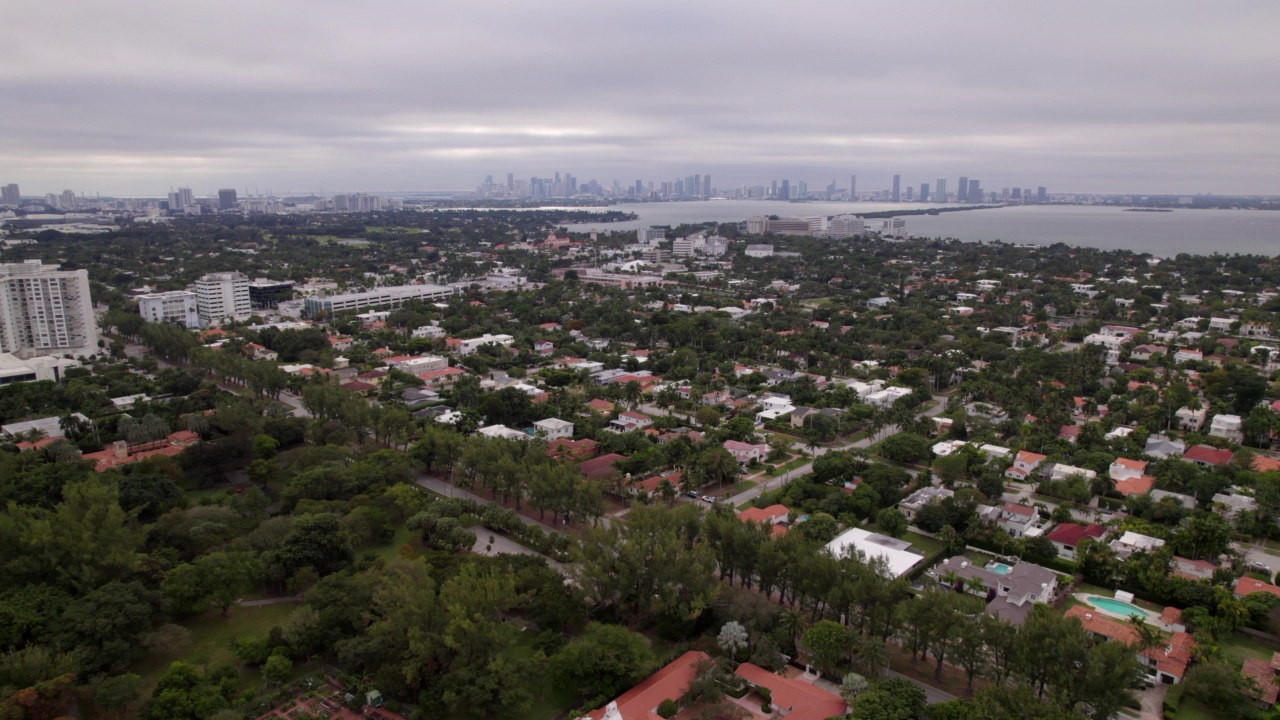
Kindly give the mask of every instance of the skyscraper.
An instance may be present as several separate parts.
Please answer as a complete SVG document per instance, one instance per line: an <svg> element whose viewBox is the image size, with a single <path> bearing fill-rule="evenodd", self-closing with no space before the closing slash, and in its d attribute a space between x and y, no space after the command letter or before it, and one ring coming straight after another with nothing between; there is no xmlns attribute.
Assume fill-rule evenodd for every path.
<svg viewBox="0 0 1280 720"><path fill-rule="evenodd" d="M703 190L702 195L706 197L712 197L711 176L708 174L703 176Z"/></svg>
<svg viewBox="0 0 1280 720"><path fill-rule="evenodd" d="M962 176L959 179L956 195L957 202L965 202L968 198L968 190L969 186L967 177Z"/></svg>
<svg viewBox="0 0 1280 720"><path fill-rule="evenodd" d="M928 201L930 197L929 193L930 189L929 183L922 183L920 186L919 200L923 202Z"/></svg>
<svg viewBox="0 0 1280 720"><path fill-rule="evenodd" d="M68 210L76 209L77 205L77 200L74 191L70 189L66 189L61 193L60 205L61 209Z"/></svg>
<svg viewBox="0 0 1280 720"><path fill-rule="evenodd" d="M781 181L780 196L779 194L780 199L784 199L788 200L791 198L790 189L790 184L788 179L784 179Z"/></svg>
<svg viewBox="0 0 1280 720"><path fill-rule="evenodd" d="M638 197L643 195L643 180L635 180L635 195Z"/></svg>
<svg viewBox="0 0 1280 720"><path fill-rule="evenodd" d="M44 355L66 355L85 356L98 352L98 338L86 270L63 271L56 265L44 265L38 260L29 260L23 263L0 264L0 353L11 353L23 359Z"/></svg>
<svg viewBox="0 0 1280 720"><path fill-rule="evenodd" d="M194 198L191 188L179 188L178 190L179 202L182 208L185 208L194 205Z"/></svg>
<svg viewBox="0 0 1280 720"><path fill-rule="evenodd" d="M507 190L510 194L514 189L514 173L510 171L507 175Z"/></svg>
<svg viewBox="0 0 1280 720"><path fill-rule="evenodd" d="M936 181L935 195L934 200L937 202L946 202L947 198L946 185L946 180L943 178L938 178Z"/></svg>
<svg viewBox="0 0 1280 720"><path fill-rule="evenodd" d="M19 187L16 183L12 183L0 188L0 204L16 206L20 204L20 196Z"/></svg>
<svg viewBox="0 0 1280 720"><path fill-rule="evenodd" d="M237 199L237 193L234 188L218 189L219 210L231 210L236 207Z"/></svg>
<svg viewBox="0 0 1280 720"><path fill-rule="evenodd" d="M1047 202L1047 189L1043 186L1039 186L1037 189L1037 195L1036 193L1037 202L1042 203Z"/></svg>
<svg viewBox="0 0 1280 720"><path fill-rule="evenodd" d="M967 201L972 202L982 202L982 192L979 179L971 179L969 182L968 190L966 194Z"/></svg>
<svg viewBox="0 0 1280 720"><path fill-rule="evenodd" d="M891 199L894 202L898 202L901 200L900 187L900 175L894 175L893 177Z"/></svg>
<svg viewBox="0 0 1280 720"><path fill-rule="evenodd" d="M854 173L851 177L850 189L849 194L850 200L856 200L856 185L857 177Z"/></svg>

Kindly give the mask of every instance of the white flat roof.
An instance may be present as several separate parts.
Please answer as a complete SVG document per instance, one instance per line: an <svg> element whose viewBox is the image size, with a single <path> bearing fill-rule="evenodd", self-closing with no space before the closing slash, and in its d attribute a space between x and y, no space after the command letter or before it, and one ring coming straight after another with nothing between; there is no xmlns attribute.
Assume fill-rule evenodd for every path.
<svg viewBox="0 0 1280 720"><path fill-rule="evenodd" d="M924 556L910 552L904 547L911 547L909 543L859 528L851 528L828 543L826 547L835 557L840 557L848 553L850 547L856 548L866 556L868 560L878 557L883 558L887 564L889 574L893 577L900 577L924 560Z"/></svg>

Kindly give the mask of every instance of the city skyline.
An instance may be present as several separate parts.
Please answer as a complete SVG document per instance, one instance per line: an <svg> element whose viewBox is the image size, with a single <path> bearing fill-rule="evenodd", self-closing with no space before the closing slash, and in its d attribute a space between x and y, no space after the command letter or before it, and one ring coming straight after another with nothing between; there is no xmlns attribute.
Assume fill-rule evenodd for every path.
<svg viewBox="0 0 1280 720"><path fill-rule="evenodd" d="M0 180L51 193L66 188L122 196L161 196L171 184L194 187L202 194L224 187L330 192L469 189L493 167L525 178L568 166L583 179L672 178L695 166L727 187L783 177L828 183L837 168L856 168L869 190L897 174L912 185L977 172L989 189L1032 182L1074 193L1272 194L1280 192L1279 80L1262 70L1280 61L1270 4L1172 2L1025 4L988 12L944 2L855 8L800 2L745 11L733 4L581 5L563 0L539 4L429 7L404 1L361 14L301 2L220 4L215 11L142 1L29 7L0 26L0 138ZM789 62L759 62L765 50Z"/></svg>

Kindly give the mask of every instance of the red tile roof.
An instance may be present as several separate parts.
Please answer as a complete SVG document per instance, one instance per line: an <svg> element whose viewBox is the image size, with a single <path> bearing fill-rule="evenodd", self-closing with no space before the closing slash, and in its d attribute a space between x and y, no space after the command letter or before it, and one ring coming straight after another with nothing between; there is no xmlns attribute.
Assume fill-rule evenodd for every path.
<svg viewBox="0 0 1280 720"><path fill-rule="evenodd" d="M788 709L787 720L824 720L831 717L843 716L848 711L848 706L840 696L800 680L779 676L751 663L740 664L735 674L757 686L767 687L771 691L772 704L781 709Z"/></svg>
<svg viewBox="0 0 1280 720"><path fill-rule="evenodd" d="M685 693L696 674L696 666L701 661L710 659L707 654L697 651L689 651L616 699L616 703L619 713L624 720L661 720L654 710L666 699L677 700ZM587 714L593 720L600 720L604 717L606 708L600 708Z"/></svg>
<svg viewBox="0 0 1280 720"><path fill-rule="evenodd" d="M1185 451L1183 458L1185 460L1213 465L1223 465L1229 463L1233 457L1233 453L1229 450L1225 449L1218 449L1203 445L1195 445Z"/></svg>
<svg viewBox="0 0 1280 720"><path fill-rule="evenodd" d="M1167 645L1151 647L1141 651L1140 654L1155 661L1157 670L1180 679L1184 676L1191 658L1195 642L1191 635L1184 632L1173 632L1170 637ZM1065 617L1078 618L1087 631L1130 646L1137 645L1140 637L1136 629L1128 623L1109 618L1093 610L1078 605L1072 607L1065 613Z"/></svg>
<svg viewBox="0 0 1280 720"><path fill-rule="evenodd" d="M791 511L786 505L775 504L765 508L748 508L739 512L738 517L741 521L758 523L786 521Z"/></svg>
<svg viewBox="0 0 1280 720"><path fill-rule="evenodd" d="M1280 596L1280 587L1271 584L1266 582L1247 577L1239 577L1233 589L1235 594L1242 597L1257 592L1263 592L1278 596Z"/></svg>
<svg viewBox="0 0 1280 720"><path fill-rule="evenodd" d="M586 461L580 464L579 468L582 473L589 478L597 480L610 479L616 474L615 465L618 461L628 459L627 457L616 453L611 453Z"/></svg>
<svg viewBox="0 0 1280 720"><path fill-rule="evenodd" d="M1086 527L1075 523L1062 523L1045 536L1050 540L1074 548L1086 537L1100 539L1105 533L1105 528L1096 524L1091 524Z"/></svg>
<svg viewBox="0 0 1280 720"><path fill-rule="evenodd" d="M1254 658L1246 659L1241 670L1242 674L1253 679L1257 684L1259 690L1255 697L1271 706L1276 704L1280 695L1280 685L1276 685L1276 666L1280 659L1280 653L1275 653L1270 661Z"/></svg>
<svg viewBox="0 0 1280 720"><path fill-rule="evenodd" d="M1149 492L1153 488L1155 481L1155 477L1143 475L1144 476L1127 478L1116 481L1115 486L1116 491L1125 497L1139 495Z"/></svg>

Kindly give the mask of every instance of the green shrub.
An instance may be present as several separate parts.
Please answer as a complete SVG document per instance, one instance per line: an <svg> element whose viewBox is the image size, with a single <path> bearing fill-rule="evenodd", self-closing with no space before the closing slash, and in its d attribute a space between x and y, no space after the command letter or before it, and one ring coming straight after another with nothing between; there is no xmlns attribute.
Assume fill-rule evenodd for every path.
<svg viewBox="0 0 1280 720"><path fill-rule="evenodd" d="M657 714L663 718L668 719L674 716L678 711L678 706L675 700L671 699L665 699L659 705L657 709Z"/></svg>

